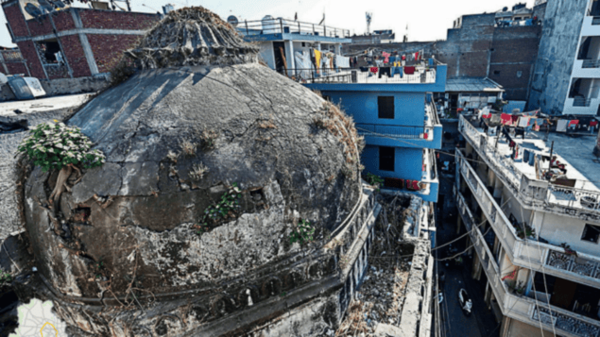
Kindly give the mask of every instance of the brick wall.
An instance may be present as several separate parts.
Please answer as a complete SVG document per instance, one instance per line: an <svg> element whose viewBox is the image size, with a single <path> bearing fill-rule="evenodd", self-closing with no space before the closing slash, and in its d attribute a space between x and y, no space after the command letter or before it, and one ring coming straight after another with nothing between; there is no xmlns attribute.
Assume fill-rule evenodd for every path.
<svg viewBox="0 0 600 337"><path fill-rule="evenodd" d="M73 71L73 76L78 77L91 76L91 72L88 65L81 42L78 35L71 35L67 36L61 37L61 41L63 48L64 53L70 66Z"/></svg>
<svg viewBox="0 0 600 337"><path fill-rule="evenodd" d="M133 47L139 42L142 36L128 35L91 35L87 35L90 44L100 73L111 71L114 66L116 66L121 59L124 51Z"/></svg>
<svg viewBox="0 0 600 337"><path fill-rule="evenodd" d="M24 18L20 10L18 2L14 2L12 3L3 5L3 9L8 22L9 23L15 37L28 36L28 31L26 23Z"/></svg>
<svg viewBox="0 0 600 337"><path fill-rule="evenodd" d="M135 30L145 30L150 28L159 21L159 17L155 14L136 13L117 11L95 10L78 10L80 16L84 27L87 28L110 29Z"/></svg>
<svg viewBox="0 0 600 337"><path fill-rule="evenodd" d="M49 18L46 16L39 21L35 20L31 20L27 21L27 24L31 33L31 36L36 36L52 34L53 33L53 29L52 24Z"/></svg>
<svg viewBox="0 0 600 337"><path fill-rule="evenodd" d="M46 77L43 69L38 57L37 56L37 52L32 41L25 41L17 43L17 44L21 53L25 59L33 77L36 77L40 79L45 79Z"/></svg>
<svg viewBox="0 0 600 337"><path fill-rule="evenodd" d="M11 75L18 74L23 74L28 75L27 69L25 65L23 63L15 62L11 62L5 64L8 70L8 74L13 74Z"/></svg>
<svg viewBox="0 0 600 337"><path fill-rule="evenodd" d="M70 11L60 11L56 14L52 18L55 24L57 31L63 31L68 30L75 29L75 23L74 23L72 15Z"/></svg>

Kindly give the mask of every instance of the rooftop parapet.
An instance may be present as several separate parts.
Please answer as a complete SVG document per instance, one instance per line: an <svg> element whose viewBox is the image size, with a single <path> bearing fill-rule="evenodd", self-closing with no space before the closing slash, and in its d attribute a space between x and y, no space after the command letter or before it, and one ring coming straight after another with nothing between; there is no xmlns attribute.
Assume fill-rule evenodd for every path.
<svg viewBox="0 0 600 337"><path fill-rule="evenodd" d="M558 179L551 181L543 179L543 175L550 165L549 161L540 160L531 165L519 156L515 160L509 142L504 141L495 136L489 136L481 130L472 125L465 117L461 115L459 127L461 132L481 157L499 176L519 199L525 205L561 215L577 217L583 220L589 220L600 222L600 189L576 168L555 152L550 154L551 150L543 141L530 139L512 139L516 146L523 149L539 158L548 158L552 155L560 164L564 164L567 169L563 179Z"/></svg>
<svg viewBox="0 0 600 337"><path fill-rule="evenodd" d="M261 20L245 21L241 23L236 27L237 31L245 36L248 40L252 40L261 36L279 34L295 34L299 36L330 37L328 38L350 38L350 30L332 27L324 25L304 22L280 18L272 18L267 16Z"/></svg>

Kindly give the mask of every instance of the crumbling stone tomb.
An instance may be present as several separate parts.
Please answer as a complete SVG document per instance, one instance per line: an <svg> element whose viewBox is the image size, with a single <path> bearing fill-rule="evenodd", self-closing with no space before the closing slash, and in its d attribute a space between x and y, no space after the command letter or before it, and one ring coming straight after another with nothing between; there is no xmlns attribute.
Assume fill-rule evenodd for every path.
<svg viewBox="0 0 600 337"><path fill-rule="evenodd" d="M230 336L248 334L271 336L316 336L336 329L366 268L373 227L379 208L372 191L360 182L360 141L352 122L343 112L306 88L257 63L256 47L245 43L227 23L200 7L172 12L148 34L138 48L127 52L140 71L125 81L106 90L65 121L68 126L77 127L106 155L106 162L100 168L73 170L66 181L66 186L58 201L48 201L57 184L58 172L45 172L22 159L20 188L23 220L38 272L27 284L36 288L36 296L53 300L57 315L68 323L72 335L131 336Z"/></svg>

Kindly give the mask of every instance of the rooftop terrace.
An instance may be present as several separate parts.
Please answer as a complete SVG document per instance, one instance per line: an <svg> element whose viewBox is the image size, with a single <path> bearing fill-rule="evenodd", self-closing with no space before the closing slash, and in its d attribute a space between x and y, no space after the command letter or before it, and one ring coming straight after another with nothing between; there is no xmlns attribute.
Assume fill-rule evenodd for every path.
<svg viewBox="0 0 600 337"><path fill-rule="evenodd" d="M315 69L293 69L281 70L280 73L287 76L296 81L306 84L431 84L436 83L437 77L437 66L418 66L414 67L414 73L410 74L405 73L407 67L403 67L402 72L394 70L393 75L391 72L392 67L372 67L378 70L372 73L369 68L365 67L359 68L340 68L336 70L324 69L319 69L318 73ZM380 74L380 68L386 68L390 69L390 77L386 73Z"/></svg>
<svg viewBox="0 0 600 337"><path fill-rule="evenodd" d="M519 149L519 155L514 159L512 149L508 140L503 137L491 136L485 133L482 128L476 127L461 115L460 122L461 131L480 156L494 169L519 196L521 200L534 206L542 206L550 209L554 207L569 208L568 213L575 215L579 212L589 212L600 213L600 163L593 158L592 152L595 142L595 137L570 138L559 134L551 134L546 142L542 133L530 133L523 139L518 139L511 137ZM547 180L544 176L549 168L550 162L542 158L550 158L553 139L555 144L551 154L560 164L564 164L565 174L556 179ZM535 155L534 160L527 160L525 151ZM553 171L557 170L553 165Z"/></svg>
<svg viewBox="0 0 600 337"><path fill-rule="evenodd" d="M308 37L344 38L349 40L344 42L351 42L350 37L350 30L344 29L318 24L304 22L281 18L265 18L261 20L257 20L240 22L236 28L238 32L245 36L250 40L260 39L260 37L285 34L293 34L299 37L303 36Z"/></svg>

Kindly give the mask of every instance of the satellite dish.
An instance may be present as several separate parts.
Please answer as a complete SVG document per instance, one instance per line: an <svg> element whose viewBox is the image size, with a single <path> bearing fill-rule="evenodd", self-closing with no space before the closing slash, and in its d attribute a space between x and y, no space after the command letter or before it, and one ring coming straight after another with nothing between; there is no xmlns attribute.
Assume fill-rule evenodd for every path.
<svg viewBox="0 0 600 337"><path fill-rule="evenodd" d="M235 27L237 26L239 22L237 17L233 15L231 15L227 18L227 22L232 26Z"/></svg>
<svg viewBox="0 0 600 337"><path fill-rule="evenodd" d="M61 9L62 9L66 7L66 5L60 0L55 0L51 2L53 3L52 4L56 7L54 8Z"/></svg>
<svg viewBox="0 0 600 337"><path fill-rule="evenodd" d="M5 74L1 73L0 74L0 85L4 85L4 84L8 83L8 78Z"/></svg>
<svg viewBox="0 0 600 337"><path fill-rule="evenodd" d="M54 11L55 10L53 5L51 4L46 0L38 0L39 5L42 10L48 12L46 13L50 13Z"/></svg>
<svg viewBox="0 0 600 337"><path fill-rule="evenodd" d="M42 16L43 14L42 10L37 6L32 3L28 3L25 7L25 10L28 14L37 19L38 18Z"/></svg>

